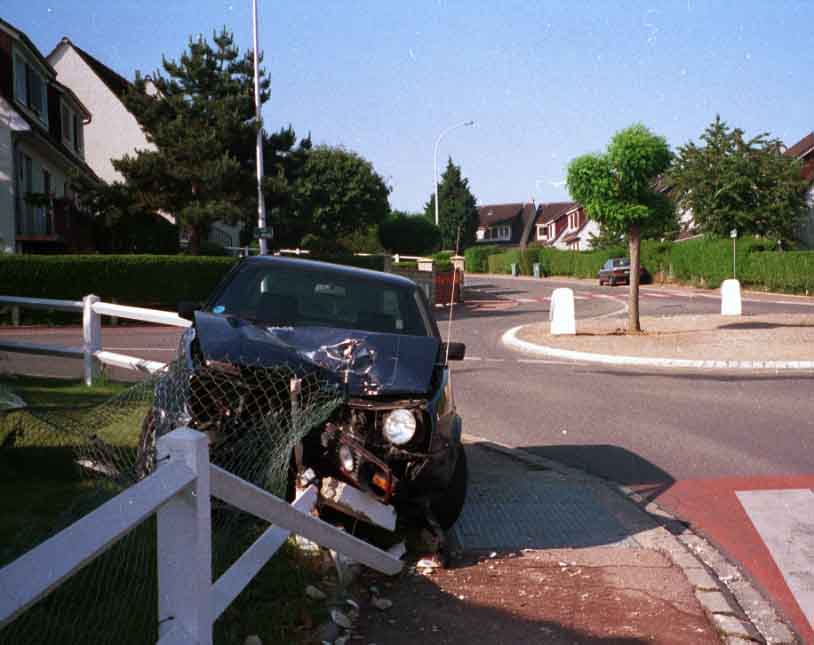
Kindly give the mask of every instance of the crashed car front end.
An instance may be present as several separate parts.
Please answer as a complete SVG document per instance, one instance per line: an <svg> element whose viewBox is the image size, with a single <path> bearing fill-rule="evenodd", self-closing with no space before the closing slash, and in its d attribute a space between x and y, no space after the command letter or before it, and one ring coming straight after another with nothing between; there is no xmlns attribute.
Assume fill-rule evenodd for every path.
<svg viewBox="0 0 814 645"><path fill-rule="evenodd" d="M297 486L316 485L320 491L320 507L393 531L398 520L426 523L430 528L446 529L456 520L461 503L445 504L444 498L455 475L461 452L461 421L455 411L442 345L437 338L375 333L348 329L271 327L206 312L196 312L194 325L184 335L181 354L190 374L183 410L184 422L208 434L214 460L245 427L257 427L256 418L297 415L315 387L335 394L337 403L328 416L306 432L290 450L288 496L293 495ZM261 386L253 372L284 365L291 370L288 401L279 400L278 406L263 406L264 397L247 394Z"/></svg>

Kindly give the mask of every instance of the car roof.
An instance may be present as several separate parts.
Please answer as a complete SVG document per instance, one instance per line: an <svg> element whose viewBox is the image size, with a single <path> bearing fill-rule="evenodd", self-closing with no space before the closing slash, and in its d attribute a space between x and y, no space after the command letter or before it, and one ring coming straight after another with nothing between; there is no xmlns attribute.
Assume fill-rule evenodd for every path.
<svg viewBox="0 0 814 645"><path fill-rule="evenodd" d="M250 265L268 265L291 269L299 269L332 273L345 278L354 278L402 289L416 289L415 282L403 276L372 270L320 261L280 256L254 256L249 258L245 258L243 262Z"/></svg>

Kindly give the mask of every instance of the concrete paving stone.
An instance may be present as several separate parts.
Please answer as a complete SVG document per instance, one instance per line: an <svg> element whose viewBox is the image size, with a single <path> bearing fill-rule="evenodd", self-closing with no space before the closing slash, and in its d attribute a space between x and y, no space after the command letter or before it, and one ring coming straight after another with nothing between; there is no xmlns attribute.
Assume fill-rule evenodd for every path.
<svg viewBox="0 0 814 645"><path fill-rule="evenodd" d="M713 622L720 631L725 635L729 637L738 637L749 640L761 642L762 638L755 628L749 623L730 615L722 614L714 614L712 617Z"/></svg>
<svg viewBox="0 0 814 645"><path fill-rule="evenodd" d="M721 614L731 614L735 615L739 613L737 609L731 605L728 599L720 591L706 591L696 590L695 594L704 609L710 613Z"/></svg>
<svg viewBox="0 0 814 645"><path fill-rule="evenodd" d="M755 641L751 639L747 639L739 637L727 637L725 641L725 645L755 645Z"/></svg>
<svg viewBox="0 0 814 645"><path fill-rule="evenodd" d="M769 643L784 644L796 642L796 638L791 630L779 617L774 608L749 581L742 579L727 584L729 589L750 619Z"/></svg>
<svg viewBox="0 0 814 645"><path fill-rule="evenodd" d="M692 568L684 571L685 574L688 580L696 589L703 590L716 591L720 589L717 583L707 571L703 569L696 569Z"/></svg>

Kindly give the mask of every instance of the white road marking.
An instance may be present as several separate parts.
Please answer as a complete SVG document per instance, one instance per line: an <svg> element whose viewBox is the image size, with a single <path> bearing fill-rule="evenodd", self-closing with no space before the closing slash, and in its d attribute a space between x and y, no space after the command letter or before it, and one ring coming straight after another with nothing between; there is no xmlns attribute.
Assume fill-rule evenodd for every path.
<svg viewBox="0 0 814 645"><path fill-rule="evenodd" d="M814 628L814 491L807 489L786 490L735 491L737 496L750 519L766 545L809 624Z"/></svg>
<svg viewBox="0 0 814 645"><path fill-rule="evenodd" d="M486 358L485 360L488 362L505 362L506 359L500 358Z"/></svg>
<svg viewBox="0 0 814 645"><path fill-rule="evenodd" d="M572 362L551 360L537 359L517 359L517 363L532 364L561 365L575 365L578 363Z"/></svg>
<svg viewBox="0 0 814 645"><path fill-rule="evenodd" d="M465 356L464 359L466 361L481 361L482 359L481 357L473 356Z"/></svg>
<svg viewBox="0 0 814 645"><path fill-rule="evenodd" d="M533 298L515 298L516 302L521 303L533 303L537 302L537 300Z"/></svg>
<svg viewBox="0 0 814 645"><path fill-rule="evenodd" d="M106 350L115 351L144 351L167 352L175 352L177 348L166 348L144 347L105 347Z"/></svg>

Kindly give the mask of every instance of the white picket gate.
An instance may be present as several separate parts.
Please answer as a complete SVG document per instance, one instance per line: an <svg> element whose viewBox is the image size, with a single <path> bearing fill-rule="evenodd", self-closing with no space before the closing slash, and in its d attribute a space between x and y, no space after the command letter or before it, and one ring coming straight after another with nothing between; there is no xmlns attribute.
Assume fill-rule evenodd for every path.
<svg viewBox="0 0 814 645"><path fill-rule="evenodd" d="M50 592L155 512L157 519L159 645L211 644L214 622L282 545L291 533L296 533L383 573L393 575L401 571L401 560L309 514L317 502L317 490L311 486L291 504L209 462L208 444L205 435L188 428L179 428L158 439L156 471L0 570L0 629ZM211 555L211 496L273 524L231 566L217 581L212 582Z"/></svg>

